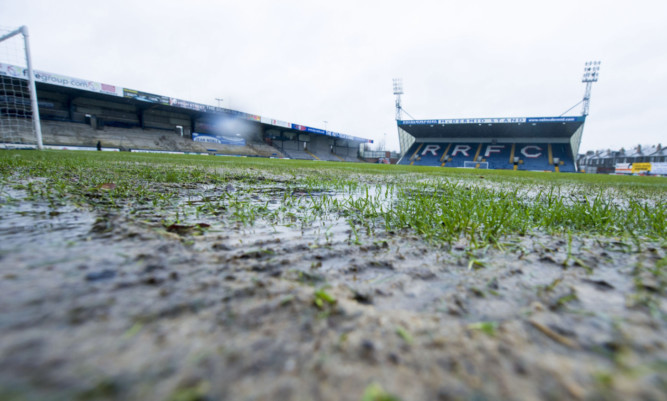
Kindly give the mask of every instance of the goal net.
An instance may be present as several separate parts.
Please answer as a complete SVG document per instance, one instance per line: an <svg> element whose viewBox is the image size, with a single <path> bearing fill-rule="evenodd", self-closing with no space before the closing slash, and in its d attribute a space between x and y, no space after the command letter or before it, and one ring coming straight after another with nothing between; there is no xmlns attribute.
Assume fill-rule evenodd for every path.
<svg viewBox="0 0 667 401"><path fill-rule="evenodd" d="M24 26L16 29L0 27L0 148L37 148L42 149L42 140L34 77L30 57L28 33L28 29Z"/></svg>
<svg viewBox="0 0 667 401"><path fill-rule="evenodd" d="M482 162L468 161L464 161L464 168L471 168L488 169L488 162Z"/></svg>

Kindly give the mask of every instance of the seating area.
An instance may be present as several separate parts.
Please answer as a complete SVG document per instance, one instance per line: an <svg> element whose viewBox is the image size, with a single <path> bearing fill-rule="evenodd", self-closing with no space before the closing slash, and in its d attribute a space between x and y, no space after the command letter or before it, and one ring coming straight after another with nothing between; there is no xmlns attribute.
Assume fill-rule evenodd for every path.
<svg viewBox="0 0 667 401"><path fill-rule="evenodd" d="M554 171L553 166L549 164L548 147L546 144L522 143L516 145L516 151L514 156L519 158L520 162L518 166L518 170L533 171Z"/></svg>
<svg viewBox="0 0 667 401"><path fill-rule="evenodd" d="M359 152L359 147L357 146L352 147L342 146L334 146L334 154L338 157L343 161L352 162L360 162L360 159L358 158Z"/></svg>
<svg viewBox="0 0 667 401"><path fill-rule="evenodd" d="M331 150L325 149L309 149L310 152L318 158L316 159L327 161L340 161L342 160L330 151Z"/></svg>
<svg viewBox="0 0 667 401"><path fill-rule="evenodd" d="M449 151L443 158L444 166L449 167L464 167L466 161L472 162L476 160L476 156L478 156L482 145L474 143L464 143L466 144L457 143L455 144L451 144Z"/></svg>
<svg viewBox="0 0 667 401"><path fill-rule="evenodd" d="M477 161L491 169L514 169L528 171L546 171L575 172L575 165L571 155L569 144L525 143L481 143L467 142L465 143L414 143L399 164L406 165L454 167L478 167ZM554 168L556 159L558 169ZM517 158L517 163L513 162Z"/></svg>
<svg viewBox="0 0 667 401"><path fill-rule="evenodd" d="M274 142L273 145L248 139L245 145L230 145L207 142L195 142L187 135L180 135L175 130L142 128L133 126L119 126L107 123L103 127L95 129L90 123L43 119L42 124L43 145L54 146L95 148L99 140L103 148L134 150L172 151L262 157L290 158L292 159L360 162L357 156L358 148L348 147L335 147L334 152L321 146L317 149L304 149L302 142L294 141ZM30 143L34 142L33 134L27 129L18 133L16 143Z"/></svg>
<svg viewBox="0 0 667 401"><path fill-rule="evenodd" d="M264 143L256 142L250 142L245 145L255 151L259 156L266 157L282 158L286 156L273 146L268 145Z"/></svg>
<svg viewBox="0 0 667 401"><path fill-rule="evenodd" d="M559 168L560 172L576 172L575 164L571 157L568 156L569 152L569 145L565 144L552 144L552 148L553 158L559 158Z"/></svg>
<svg viewBox="0 0 667 401"><path fill-rule="evenodd" d="M280 139L275 138L270 142L273 146L265 145L282 153L286 157L291 159L306 160L337 161L360 162L358 158L358 147L334 146L329 143L322 140L306 142L296 140ZM304 142L306 145L304 148ZM333 146L333 152L331 147Z"/></svg>
<svg viewBox="0 0 667 401"><path fill-rule="evenodd" d="M299 150L293 149L289 150L283 149L282 152L285 156L291 159L306 160L316 160L309 153L303 150Z"/></svg>
<svg viewBox="0 0 667 401"><path fill-rule="evenodd" d="M484 161L488 162L488 169L513 169L513 163L510 159L512 155L512 144L485 144L480 155Z"/></svg>
<svg viewBox="0 0 667 401"><path fill-rule="evenodd" d="M243 146L224 145L215 143L195 142L188 137L182 136L173 131L167 130L132 128L122 128L106 126L101 130L93 128L87 124L47 120L42 120L42 127L43 143L47 145L95 147L98 141L106 148L118 148L140 150L154 150L225 154L270 157L278 152L273 148L267 145L254 143Z"/></svg>

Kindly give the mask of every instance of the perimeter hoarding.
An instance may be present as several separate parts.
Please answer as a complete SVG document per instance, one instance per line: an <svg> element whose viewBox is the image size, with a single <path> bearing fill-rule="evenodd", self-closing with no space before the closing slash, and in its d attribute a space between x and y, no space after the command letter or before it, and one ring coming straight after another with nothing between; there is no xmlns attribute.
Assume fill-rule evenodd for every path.
<svg viewBox="0 0 667 401"><path fill-rule="evenodd" d="M663 162L658 162L660 163L652 163L651 170L651 174L656 175L667 175L667 163Z"/></svg>
<svg viewBox="0 0 667 401"><path fill-rule="evenodd" d="M123 96L123 88L118 86L70 77L64 75L54 74L38 70L34 70L35 80L42 83L84 90L92 92L116 96ZM24 79L28 80L28 69L13 65L0 63L0 75Z"/></svg>
<svg viewBox="0 0 667 401"><path fill-rule="evenodd" d="M615 174L634 175L644 175L648 174L653 175L667 175L667 163L663 162L637 162L635 163L616 163L615 168Z"/></svg>
<svg viewBox="0 0 667 401"><path fill-rule="evenodd" d="M652 167L650 162L641 162L637 163L632 163L632 173L639 173L648 172L652 171Z"/></svg>
<svg viewBox="0 0 667 401"><path fill-rule="evenodd" d="M231 145L242 146L246 144L246 140L244 138L228 136L220 134L205 134L193 132L192 135L193 141L198 142L213 143L225 145Z"/></svg>

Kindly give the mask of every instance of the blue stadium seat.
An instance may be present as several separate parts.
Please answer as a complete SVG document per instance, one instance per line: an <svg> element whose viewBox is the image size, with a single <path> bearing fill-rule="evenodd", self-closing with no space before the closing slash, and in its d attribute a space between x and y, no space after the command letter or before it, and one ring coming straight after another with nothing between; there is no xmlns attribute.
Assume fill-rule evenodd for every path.
<svg viewBox="0 0 667 401"><path fill-rule="evenodd" d="M416 155L415 161L414 165L427 166L439 166L443 163L440 160L447 147L447 144L439 143L425 143L419 150Z"/></svg>
<svg viewBox="0 0 667 401"><path fill-rule="evenodd" d="M475 156L488 163L488 169L514 169L514 163L511 159L513 144L509 143L496 144L490 143L471 143L414 143L401 161L401 165L432 166L441 166L444 160L446 167L465 167L465 161L475 161ZM516 143L514 147L514 156L519 158L518 170L535 171L555 171L554 164L549 162L549 144L541 143ZM574 162L569 154L569 144L551 144L552 158L559 158L559 172L574 172Z"/></svg>
<svg viewBox="0 0 667 401"><path fill-rule="evenodd" d="M450 147L447 155L445 159L445 167L464 167L464 161L474 161L479 147L480 147L480 143L452 143Z"/></svg>
<svg viewBox="0 0 667 401"><path fill-rule="evenodd" d="M480 152L483 161L488 162L488 169L513 169L513 164L510 159L512 144L506 143L500 144L484 143Z"/></svg>
<svg viewBox="0 0 667 401"><path fill-rule="evenodd" d="M400 164L404 165L431 166L440 166L442 162L440 160L447 147L447 144L421 143L414 143L406 154L406 156L401 160Z"/></svg>
<svg viewBox="0 0 667 401"><path fill-rule="evenodd" d="M518 170L535 171L554 171L554 167L549 163L548 148L548 144L538 143L517 143L515 147L515 152L514 156L519 158L522 162L518 166Z"/></svg>
<svg viewBox="0 0 667 401"><path fill-rule="evenodd" d="M560 158L559 169L560 172L576 172L575 168L574 161L571 156L570 145L568 144L552 144L552 153L554 158Z"/></svg>

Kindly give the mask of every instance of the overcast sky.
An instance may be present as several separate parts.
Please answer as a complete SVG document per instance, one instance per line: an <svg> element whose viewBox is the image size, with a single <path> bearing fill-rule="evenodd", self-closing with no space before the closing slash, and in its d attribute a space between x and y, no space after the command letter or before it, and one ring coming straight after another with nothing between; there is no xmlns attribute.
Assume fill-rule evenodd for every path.
<svg viewBox="0 0 667 401"><path fill-rule="evenodd" d="M224 98L223 107L381 141L386 138L387 148L398 150L392 78L401 77L404 84L403 107L415 119L558 116L582 99L585 87L581 80L585 61L602 60L599 82L593 85L590 112L584 131L581 151L667 142L667 0L608 1L566 0L555 1L481 0L434 1L294 0L182 0L85 1L65 0L0 0L0 27L29 26L33 60L36 69L214 105L217 98ZM569 115L582 113L579 105Z"/></svg>

